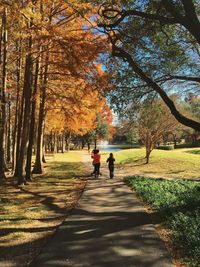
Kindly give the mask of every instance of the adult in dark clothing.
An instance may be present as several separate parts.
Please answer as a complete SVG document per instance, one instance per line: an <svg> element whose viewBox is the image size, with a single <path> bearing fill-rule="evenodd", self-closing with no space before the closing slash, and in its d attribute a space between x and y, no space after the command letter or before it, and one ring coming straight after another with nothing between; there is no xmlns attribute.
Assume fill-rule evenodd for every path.
<svg viewBox="0 0 200 267"><path fill-rule="evenodd" d="M113 153L110 153L110 155L106 162L108 163L108 166L110 174L110 178L111 180L114 176L114 166L115 158L113 157Z"/></svg>

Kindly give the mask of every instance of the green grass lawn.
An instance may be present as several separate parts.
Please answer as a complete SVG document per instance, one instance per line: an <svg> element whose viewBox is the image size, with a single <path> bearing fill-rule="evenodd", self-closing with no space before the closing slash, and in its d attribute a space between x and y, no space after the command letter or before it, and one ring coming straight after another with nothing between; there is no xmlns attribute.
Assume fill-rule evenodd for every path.
<svg viewBox="0 0 200 267"><path fill-rule="evenodd" d="M149 164L145 164L145 149L131 149L119 151L114 153L114 157L116 158L116 163L120 166L126 168L131 168L133 174L142 175L149 175L152 177L182 178L189 179L200 179L200 147L198 150L197 148L193 149L189 148L189 149L164 150L156 150L158 149L153 150L151 155Z"/></svg>
<svg viewBox="0 0 200 267"><path fill-rule="evenodd" d="M191 267L196 267L200 266L200 183L196 181L180 180L171 180L153 179L145 177L134 176L126 178L127 183L136 190L146 203L150 204L157 216L156 217L159 223L170 230L172 240L176 248L179 252L184 263Z"/></svg>

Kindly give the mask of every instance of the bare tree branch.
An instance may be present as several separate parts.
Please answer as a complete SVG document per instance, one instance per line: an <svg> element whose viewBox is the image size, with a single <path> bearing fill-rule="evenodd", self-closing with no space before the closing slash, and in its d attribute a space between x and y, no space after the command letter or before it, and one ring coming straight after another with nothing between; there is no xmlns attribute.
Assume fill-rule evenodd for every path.
<svg viewBox="0 0 200 267"><path fill-rule="evenodd" d="M195 82L200 83L200 77L194 77L186 76L182 76L170 75L168 80L173 79L181 80L188 81L194 81Z"/></svg>
<svg viewBox="0 0 200 267"><path fill-rule="evenodd" d="M162 25L167 24L174 24L178 23L178 20L176 18L172 17L167 17L161 16L157 14L150 14L143 12L135 10L120 11L113 9L109 8L102 11L102 13L103 17L107 19L112 19L118 16L120 16L117 20L113 22L108 24L104 24L102 23L98 24L99 27L112 28L113 28L119 25L126 17L130 16L134 16L148 19L152 20L156 20L160 22ZM110 11L118 13L116 14L118 15L112 16L106 15L107 12L112 12Z"/></svg>
<svg viewBox="0 0 200 267"><path fill-rule="evenodd" d="M200 132L200 123L191 119L188 118L181 114L177 109L174 103L168 96L162 88L151 78L145 74L142 70L136 63L130 54L129 54L121 48L114 45L113 48L113 56L121 58L129 63L133 70L141 79L147 83L149 87L153 88L160 96L165 103L167 105L171 112L178 121L186 126L191 127L196 130Z"/></svg>

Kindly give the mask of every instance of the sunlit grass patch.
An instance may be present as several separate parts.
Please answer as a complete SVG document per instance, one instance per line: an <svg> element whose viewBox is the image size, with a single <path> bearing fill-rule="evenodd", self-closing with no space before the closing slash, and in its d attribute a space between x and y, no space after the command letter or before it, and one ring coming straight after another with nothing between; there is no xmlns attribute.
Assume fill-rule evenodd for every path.
<svg viewBox="0 0 200 267"><path fill-rule="evenodd" d="M81 155L80 151L69 151L71 152L59 153L55 154L53 158L53 162L57 162L55 161L62 162L71 162L69 163L76 162L74 163L80 162L78 163L82 162L82 153Z"/></svg>
<svg viewBox="0 0 200 267"><path fill-rule="evenodd" d="M16 239L20 239L25 236L25 234L22 230L21 232L15 232L11 233L6 236L7 239L14 239L12 238Z"/></svg>
<svg viewBox="0 0 200 267"><path fill-rule="evenodd" d="M188 150L193 151L190 149L180 149L167 151L165 150L153 150L151 155L149 164L145 164L145 149L132 149L130 150L126 150L115 153L116 162L120 166L124 168L131 168L133 174L144 175L149 174L153 177L162 177L177 178L181 178L190 179L188 178L200 179L200 173L199 154L190 154L186 153Z"/></svg>

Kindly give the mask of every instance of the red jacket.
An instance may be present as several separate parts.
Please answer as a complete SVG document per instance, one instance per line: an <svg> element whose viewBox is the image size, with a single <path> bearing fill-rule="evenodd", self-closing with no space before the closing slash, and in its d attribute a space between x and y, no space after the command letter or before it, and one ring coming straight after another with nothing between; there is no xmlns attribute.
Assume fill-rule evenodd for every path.
<svg viewBox="0 0 200 267"><path fill-rule="evenodd" d="M101 163L100 162L100 158L101 158L100 154L94 154L93 157L93 164Z"/></svg>

